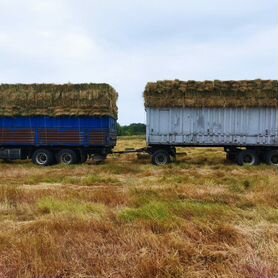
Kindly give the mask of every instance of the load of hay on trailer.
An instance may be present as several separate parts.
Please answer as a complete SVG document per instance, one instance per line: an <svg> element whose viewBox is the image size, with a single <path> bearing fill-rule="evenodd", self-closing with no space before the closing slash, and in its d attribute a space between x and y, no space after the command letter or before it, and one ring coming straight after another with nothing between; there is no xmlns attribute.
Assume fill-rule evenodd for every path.
<svg viewBox="0 0 278 278"><path fill-rule="evenodd" d="M173 81L159 81L155 83L148 83L144 93L145 103L145 107L159 108L168 107L194 107L198 108L205 107L278 107L278 80L260 80L228 81L206 81L202 82L192 81L183 81L175 80Z"/></svg>
<svg viewBox="0 0 278 278"><path fill-rule="evenodd" d="M50 84L16 84L12 85L8 84L2 84L0 87L0 96L1 100L0 105L0 115L5 117L26 116L47 116L51 117L74 116L110 116L116 118L118 110L116 104L118 96L117 92L108 84L66 84L62 85Z"/></svg>

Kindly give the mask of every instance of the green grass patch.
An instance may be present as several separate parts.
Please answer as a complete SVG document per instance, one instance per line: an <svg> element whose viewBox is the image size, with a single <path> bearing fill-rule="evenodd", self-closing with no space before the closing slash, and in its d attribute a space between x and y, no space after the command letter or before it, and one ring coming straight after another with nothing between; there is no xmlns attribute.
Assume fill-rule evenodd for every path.
<svg viewBox="0 0 278 278"><path fill-rule="evenodd" d="M171 171L167 171L164 176L159 179L158 182L161 183L169 185L174 185L187 184L185 183L189 182L195 178L192 178L188 175L177 175L171 176Z"/></svg>
<svg viewBox="0 0 278 278"><path fill-rule="evenodd" d="M132 202L132 205L136 207L140 207L152 202L158 201L160 199L160 195L158 191L157 190L147 189L142 190L140 189L134 188L136 189L131 189L130 193Z"/></svg>
<svg viewBox="0 0 278 278"><path fill-rule="evenodd" d="M57 184L62 183L63 179L64 179L64 175L62 174L58 175L54 175L45 174L41 175L31 176L25 179L23 183L26 184L31 185L35 185L43 183L48 184Z"/></svg>
<svg viewBox="0 0 278 278"><path fill-rule="evenodd" d="M111 177L103 177L96 175L88 175L90 176L82 177L78 177L72 176L66 177L63 179L63 183L66 184L70 184L86 186L103 185L112 185L119 184L120 182L117 178Z"/></svg>
<svg viewBox="0 0 278 278"><path fill-rule="evenodd" d="M119 216L122 221L131 222L137 220L149 220L161 222L169 220L174 221L178 218L190 219L194 218L202 220L207 221L208 219L217 221L220 220L222 221L232 216L236 216L235 212L228 205L217 203L202 202L188 201L176 201L170 202L156 201L152 201L137 208L127 208L122 211Z"/></svg>
<svg viewBox="0 0 278 278"><path fill-rule="evenodd" d="M38 201L37 206L40 212L44 214L68 214L76 216L88 215L89 214L100 216L104 214L105 212L105 208L104 206L100 204L88 203L81 202L77 200L60 200L52 198L47 197Z"/></svg>
<svg viewBox="0 0 278 278"><path fill-rule="evenodd" d="M193 201L182 201L180 202L176 202L172 204L171 203L171 208L175 215L180 217L187 218L193 218L191 217L205 219L223 220L223 218L226 218L235 214L231 207L222 203L207 202Z"/></svg>
<svg viewBox="0 0 278 278"><path fill-rule="evenodd" d="M122 211L119 216L121 220L128 222L131 222L137 220L148 220L162 222L168 220L172 217L171 210L170 212L169 207L166 203L160 202L151 202L139 208L128 208Z"/></svg>

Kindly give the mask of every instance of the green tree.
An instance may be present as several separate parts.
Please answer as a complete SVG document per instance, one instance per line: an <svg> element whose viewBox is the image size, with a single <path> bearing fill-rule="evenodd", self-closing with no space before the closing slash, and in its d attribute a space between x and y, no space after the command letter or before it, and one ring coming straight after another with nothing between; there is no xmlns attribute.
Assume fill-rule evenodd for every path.
<svg viewBox="0 0 278 278"><path fill-rule="evenodd" d="M117 128L118 136L128 136L141 135L145 135L146 133L146 125L141 123L134 123L129 125L123 126L122 126L119 124L117 124Z"/></svg>

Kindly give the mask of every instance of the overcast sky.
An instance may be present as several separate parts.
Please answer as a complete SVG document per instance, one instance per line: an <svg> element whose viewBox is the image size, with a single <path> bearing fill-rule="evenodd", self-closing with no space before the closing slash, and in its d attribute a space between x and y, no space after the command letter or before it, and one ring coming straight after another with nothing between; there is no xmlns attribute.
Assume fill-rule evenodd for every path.
<svg viewBox="0 0 278 278"><path fill-rule="evenodd" d="M142 93L147 82L168 79L196 80L215 79L278 79L278 0L116 0L0 0L0 83L53 83L106 82L112 84L119 93L119 120L121 124L145 121Z"/></svg>

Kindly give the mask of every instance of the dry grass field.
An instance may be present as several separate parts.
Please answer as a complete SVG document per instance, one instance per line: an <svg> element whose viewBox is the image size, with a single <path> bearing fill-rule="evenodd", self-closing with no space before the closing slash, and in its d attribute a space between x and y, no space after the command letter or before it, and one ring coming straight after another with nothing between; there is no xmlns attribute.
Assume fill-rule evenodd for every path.
<svg viewBox="0 0 278 278"><path fill-rule="evenodd" d="M187 155L180 154L177 162L165 167L156 167L151 165L148 157L138 157L133 154L122 156L111 156L104 165L87 164L70 167L60 166L40 168L28 162L0 164L0 278L48 278L74 277L78 278L99 277L190 277L231 277L274 278L278 271L278 170L265 165L254 167L239 167L226 161L224 152L217 149L187 149ZM122 150L127 147L142 147L146 144L142 138L124 138L119 141L118 150Z"/></svg>

